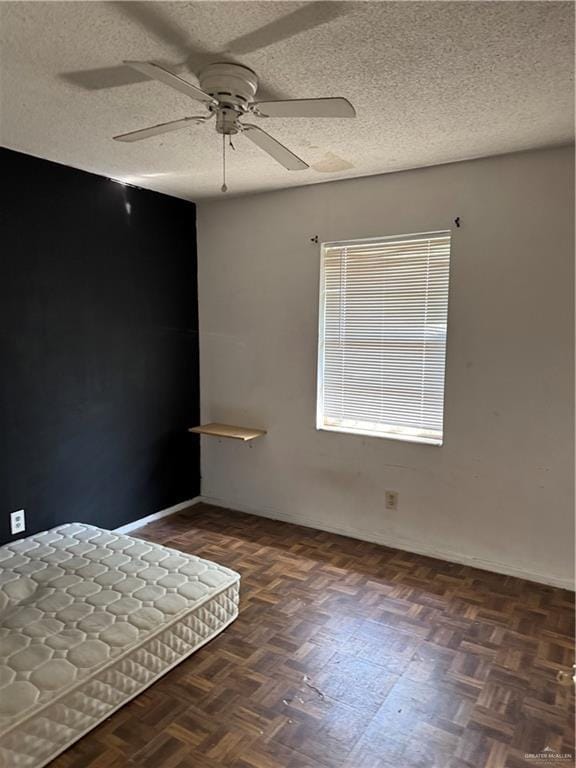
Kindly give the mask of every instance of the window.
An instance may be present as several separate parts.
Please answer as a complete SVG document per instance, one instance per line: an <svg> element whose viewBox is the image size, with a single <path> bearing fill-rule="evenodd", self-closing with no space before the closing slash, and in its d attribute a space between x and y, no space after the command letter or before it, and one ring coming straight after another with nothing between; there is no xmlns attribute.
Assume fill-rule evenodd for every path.
<svg viewBox="0 0 576 768"><path fill-rule="evenodd" d="M450 248L450 231L322 244L321 257L317 419L317 429L352 433L441 445L443 441L443 414Z"/></svg>

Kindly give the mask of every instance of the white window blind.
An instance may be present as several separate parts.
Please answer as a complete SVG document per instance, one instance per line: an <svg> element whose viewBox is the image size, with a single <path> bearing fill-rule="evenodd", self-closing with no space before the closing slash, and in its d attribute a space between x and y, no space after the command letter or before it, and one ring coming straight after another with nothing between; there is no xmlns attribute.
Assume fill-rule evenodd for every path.
<svg viewBox="0 0 576 768"><path fill-rule="evenodd" d="M355 433L441 445L443 440L443 414L450 248L450 231L443 231L405 236L323 244L321 254L320 309L317 420L317 429Z"/></svg>

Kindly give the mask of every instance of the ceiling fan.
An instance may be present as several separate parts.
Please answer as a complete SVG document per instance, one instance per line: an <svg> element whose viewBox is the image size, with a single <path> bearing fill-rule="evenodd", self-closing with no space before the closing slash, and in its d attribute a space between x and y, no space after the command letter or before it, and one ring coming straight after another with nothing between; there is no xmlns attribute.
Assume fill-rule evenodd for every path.
<svg viewBox="0 0 576 768"><path fill-rule="evenodd" d="M257 125L240 120L245 117L266 118L272 117L327 118L351 118L356 116L355 109L347 99L341 97L259 101L255 100L258 84L258 78L255 72L247 67L236 63L218 62L208 65L199 75L200 88L158 64L149 62L125 61L126 65L149 77L165 84L203 104L207 114L190 116L113 137L117 141L132 142L207 122L215 117L216 132L223 136L223 192L227 191L225 175L225 156L226 138L241 133L288 170L303 170L309 167L307 163Z"/></svg>

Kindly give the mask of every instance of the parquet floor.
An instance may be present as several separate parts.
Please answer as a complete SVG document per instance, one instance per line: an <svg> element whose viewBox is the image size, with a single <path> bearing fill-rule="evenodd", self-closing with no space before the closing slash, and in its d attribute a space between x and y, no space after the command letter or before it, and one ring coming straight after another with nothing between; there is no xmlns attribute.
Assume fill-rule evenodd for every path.
<svg viewBox="0 0 576 768"><path fill-rule="evenodd" d="M558 672L569 670L573 660L573 593L292 525L199 504L191 514L182 513L148 525L135 534L228 565L242 574L241 616L224 633L180 665L52 763L51 768L393 768L526 768L573 765L573 758L528 758L548 747L555 753L574 754L573 689L556 681Z"/></svg>

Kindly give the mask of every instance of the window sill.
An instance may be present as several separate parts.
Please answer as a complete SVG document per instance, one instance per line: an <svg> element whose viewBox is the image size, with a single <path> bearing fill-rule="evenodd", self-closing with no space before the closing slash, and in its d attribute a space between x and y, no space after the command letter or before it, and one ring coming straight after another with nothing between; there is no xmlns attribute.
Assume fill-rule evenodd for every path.
<svg viewBox="0 0 576 768"><path fill-rule="evenodd" d="M342 427L334 427L324 425L315 427L318 431L322 431L356 435L356 436L371 437L390 440L428 445L439 447L443 446L443 440L437 438L433 438L382 432Z"/></svg>

